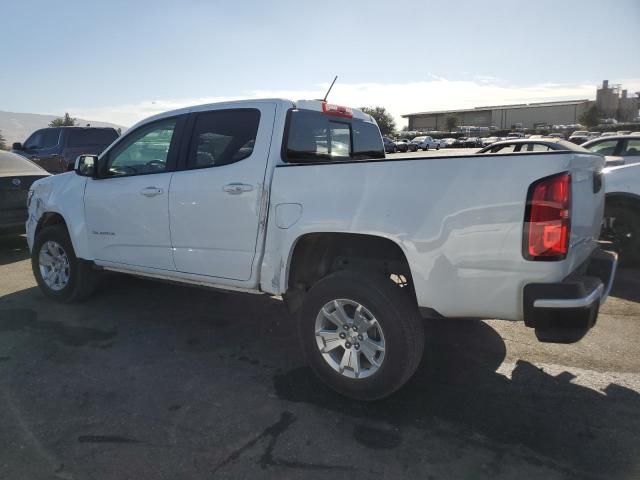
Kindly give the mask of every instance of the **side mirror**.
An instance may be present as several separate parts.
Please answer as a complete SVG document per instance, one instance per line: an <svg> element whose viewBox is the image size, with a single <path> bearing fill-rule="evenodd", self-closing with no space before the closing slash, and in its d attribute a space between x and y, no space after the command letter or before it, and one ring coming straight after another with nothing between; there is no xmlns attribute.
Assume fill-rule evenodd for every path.
<svg viewBox="0 0 640 480"><path fill-rule="evenodd" d="M74 169L77 175L89 177L97 177L98 155L86 155L81 155L76 158Z"/></svg>
<svg viewBox="0 0 640 480"><path fill-rule="evenodd" d="M16 142L12 144L12 149L15 150L22 150L24 149L23 145L19 142Z"/></svg>

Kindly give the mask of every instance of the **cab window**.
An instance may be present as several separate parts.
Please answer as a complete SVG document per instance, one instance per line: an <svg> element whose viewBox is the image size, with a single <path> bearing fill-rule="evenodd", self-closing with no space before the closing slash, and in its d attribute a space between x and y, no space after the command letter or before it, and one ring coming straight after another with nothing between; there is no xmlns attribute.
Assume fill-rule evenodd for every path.
<svg viewBox="0 0 640 480"><path fill-rule="evenodd" d="M283 152L284 161L297 163L320 162L335 162L376 158L384 158L384 150L382 137L376 124L357 119L335 118L316 111L306 110L292 110L289 114L287 122L286 146Z"/></svg>
<svg viewBox="0 0 640 480"><path fill-rule="evenodd" d="M25 149L35 150L52 148L59 144L60 130L55 128L53 129L44 129L36 131L35 133L31 135L24 145Z"/></svg>
<svg viewBox="0 0 640 480"><path fill-rule="evenodd" d="M640 156L640 139L630 139L626 141L626 145L621 154L623 156Z"/></svg>
<svg viewBox="0 0 640 480"><path fill-rule="evenodd" d="M129 134L109 153L106 168L108 176L121 176L160 173L167 170L167 160L177 120L176 118L170 118L146 125Z"/></svg>
<svg viewBox="0 0 640 480"><path fill-rule="evenodd" d="M202 168L226 165L246 159L252 155L254 148L260 120L260 111L256 109L235 109L204 112L197 114L193 132L188 162L189 168Z"/></svg>
<svg viewBox="0 0 640 480"><path fill-rule="evenodd" d="M588 147L587 147L591 152L596 153L602 155L614 155L618 142L617 140L605 140L607 141L602 141Z"/></svg>

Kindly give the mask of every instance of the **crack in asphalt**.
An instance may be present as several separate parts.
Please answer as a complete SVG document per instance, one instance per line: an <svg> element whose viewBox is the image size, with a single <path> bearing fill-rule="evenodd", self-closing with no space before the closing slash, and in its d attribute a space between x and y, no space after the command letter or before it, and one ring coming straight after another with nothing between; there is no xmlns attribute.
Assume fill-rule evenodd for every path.
<svg viewBox="0 0 640 480"><path fill-rule="evenodd" d="M286 411L281 413L280 419L275 423L267 427L258 435L244 444L244 445L233 451L212 470L213 475L223 468L236 460L246 451L254 446L260 441L268 437L271 437L265 449L258 462L263 470L270 466L277 466L296 469L309 470L339 470L343 471L354 470L354 468L349 466L329 465L295 461L296 460L281 459L273 456L273 452L280 436L290 428L297 419L291 412Z"/></svg>

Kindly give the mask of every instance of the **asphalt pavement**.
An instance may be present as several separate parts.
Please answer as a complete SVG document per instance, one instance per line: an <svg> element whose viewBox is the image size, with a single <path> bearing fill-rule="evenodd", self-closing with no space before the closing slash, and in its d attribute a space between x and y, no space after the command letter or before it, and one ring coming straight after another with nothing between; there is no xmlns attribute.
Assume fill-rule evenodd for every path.
<svg viewBox="0 0 640 480"><path fill-rule="evenodd" d="M215 479L219 478L336 479L370 478L447 479L532 479L640 479L640 270L620 270L614 289L593 330L577 345L538 344L532 331L521 324L494 320L440 320L427 322L426 353L418 372L406 387L388 399L371 404L346 400L321 385L304 364L295 333L295 324L280 300L265 296L215 292L116 275L106 275L97 294L81 304L59 305L45 299L34 284L24 238L0 238L0 479Z"/></svg>

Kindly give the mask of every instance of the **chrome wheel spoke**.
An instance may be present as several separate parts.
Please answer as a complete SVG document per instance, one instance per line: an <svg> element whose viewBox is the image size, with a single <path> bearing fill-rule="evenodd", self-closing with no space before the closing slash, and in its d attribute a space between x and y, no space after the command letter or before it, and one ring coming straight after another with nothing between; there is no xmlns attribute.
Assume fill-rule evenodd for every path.
<svg viewBox="0 0 640 480"><path fill-rule="evenodd" d="M384 351L384 348L380 349L378 348L378 344L368 339L366 339L361 342L361 352L370 363L375 366L379 368L380 364L377 358L378 352Z"/></svg>
<svg viewBox="0 0 640 480"><path fill-rule="evenodd" d="M354 318L354 325L358 327L359 331L365 332L369 329L374 325L375 321L367 318L364 313L362 305L358 305L355 311Z"/></svg>
<svg viewBox="0 0 640 480"><path fill-rule="evenodd" d="M49 253L44 251L45 250L41 250L39 260L40 265L49 267L52 266L53 262L53 258Z"/></svg>
<svg viewBox="0 0 640 480"><path fill-rule="evenodd" d="M340 337L338 331L326 330L321 330L316 332L316 336L321 337L325 347L321 349L322 353L327 353L342 345L343 341Z"/></svg>
<svg viewBox="0 0 640 480"><path fill-rule="evenodd" d="M357 351L350 349L345 349L340 364L340 372L344 372L347 368L351 370L356 378L360 375L360 363L359 354Z"/></svg>

